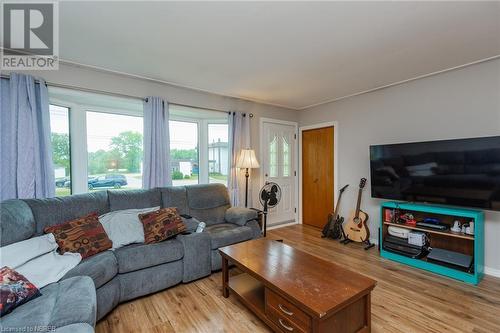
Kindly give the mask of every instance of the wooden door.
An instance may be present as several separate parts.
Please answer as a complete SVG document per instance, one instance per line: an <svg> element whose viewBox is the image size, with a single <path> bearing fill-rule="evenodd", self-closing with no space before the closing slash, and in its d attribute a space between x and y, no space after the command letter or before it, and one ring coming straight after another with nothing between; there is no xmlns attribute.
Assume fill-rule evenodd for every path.
<svg viewBox="0 0 500 333"><path fill-rule="evenodd" d="M333 211L334 205L334 127L326 127L309 130L302 131L302 223L321 228L326 224L329 213Z"/></svg>
<svg viewBox="0 0 500 333"><path fill-rule="evenodd" d="M267 219L268 226L283 223L295 221L295 185L296 169L295 165L296 143L296 126L292 125L270 122L263 122L263 139L262 165L264 176L264 181L275 182L281 187L282 195L280 202L277 206L270 209Z"/></svg>

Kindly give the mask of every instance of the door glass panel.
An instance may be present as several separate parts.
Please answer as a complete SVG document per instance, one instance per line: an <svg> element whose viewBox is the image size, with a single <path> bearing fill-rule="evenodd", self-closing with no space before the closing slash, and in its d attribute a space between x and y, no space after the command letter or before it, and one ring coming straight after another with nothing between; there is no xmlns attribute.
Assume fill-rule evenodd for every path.
<svg viewBox="0 0 500 333"><path fill-rule="evenodd" d="M122 189L138 189L142 188L143 124L143 117L99 112L91 112L87 111L87 117L88 182L88 187L89 191L100 190L108 188Z"/></svg>
<svg viewBox="0 0 500 333"><path fill-rule="evenodd" d="M54 171L56 191L55 190L56 196L65 196L71 194L70 151L69 124L69 108L54 105L50 105L49 109L50 115L51 138L53 153Z"/></svg>
<svg viewBox="0 0 500 333"><path fill-rule="evenodd" d="M208 152L209 174L209 183L221 183L227 185L228 169L229 164L228 157L228 124L208 124Z"/></svg>
<svg viewBox="0 0 500 333"><path fill-rule="evenodd" d="M196 184L198 184L199 174L199 162L198 139L198 124L194 122L178 121L169 121L170 139L170 153L172 173L172 182L174 186Z"/></svg>
<svg viewBox="0 0 500 333"><path fill-rule="evenodd" d="M290 176L290 163L291 165L290 147L286 137L282 137L283 149L283 176L286 177Z"/></svg>
<svg viewBox="0 0 500 333"><path fill-rule="evenodd" d="M272 140L269 145L269 177L277 177L278 175L278 142L277 137L275 134Z"/></svg>

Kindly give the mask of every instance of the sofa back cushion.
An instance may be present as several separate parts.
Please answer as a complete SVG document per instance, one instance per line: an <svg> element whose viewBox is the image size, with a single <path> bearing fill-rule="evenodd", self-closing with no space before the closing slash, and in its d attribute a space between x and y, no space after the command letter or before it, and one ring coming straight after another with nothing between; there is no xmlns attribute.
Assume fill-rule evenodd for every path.
<svg viewBox="0 0 500 333"><path fill-rule="evenodd" d="M190 212L187 201L187 194L185 186L171 186L167 187L159 188L161 194L162 208L173 207L177 207L179 214L190 214Z"/></svg>
<svg viewBox="0 0 500 333"><path fill-rule="evenodd" d="M93 193L70 195L72 196L41 199L27 199L23 200L28 204L32 211L36 224L35 235L42 235L44 227L60 224L83 216L96 211L100 215L109 212L108 197L106 191L91 192Z"/></svg>
<svg viewBox="0 0 500 333"><path fill-rule="evenodd" d="M0 225L1 229L0 246L4 246L30 238L36 233L36 225L34 217L30 208L24 201L16 199L12 199L0 203Z"/></svg>
<svg viewBox="0 0 500 333"><path fill-rule="evenodd" d="M187 198L190 213L189 214L201 221L205 222L208 225L223 223L225 222L224 216L227 209L231 207L227 188L222 184L202 184L198 185L194 185L186 186Z"/></svg>
<svg viewBox="0 0 500 333"><path fill-rule="evenodd" d="M109 205L110 211L124 210L129 209L138 209L154 207L161 206L161 193L156 187L155 189L143 190L109 190L108 193L109 201Z"/></svg>

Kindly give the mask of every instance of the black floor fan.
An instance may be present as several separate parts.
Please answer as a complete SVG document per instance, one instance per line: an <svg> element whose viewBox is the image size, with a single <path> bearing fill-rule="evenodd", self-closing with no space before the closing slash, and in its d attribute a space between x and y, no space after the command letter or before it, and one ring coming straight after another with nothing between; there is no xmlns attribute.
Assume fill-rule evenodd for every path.
<svg viewBox="0 0 500 333"><path fill-rule="evenodd" d="M266 237L267 225L267 219L268 209L275 207L279 204L281 197L281 189L279 185L273 182L267 182L260 191L259 200L263 207L264 220L263 223L263 236Z"/></svg>

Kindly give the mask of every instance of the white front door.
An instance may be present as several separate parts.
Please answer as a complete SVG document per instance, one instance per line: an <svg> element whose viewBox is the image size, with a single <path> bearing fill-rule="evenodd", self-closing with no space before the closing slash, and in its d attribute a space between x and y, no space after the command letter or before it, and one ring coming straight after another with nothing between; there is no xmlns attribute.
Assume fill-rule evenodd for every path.
<svg viewBox="0 0 500 333"><path fill-rule="evenodd" d="M295 221L295 215L296 209L295 205L296 199L295 195L296 170L296 134L297 126L293 125L264 121L262 124L263 141L262 162L262 170L264 182L276 182L281 188L281 200L277 206L269 210L267 222L270 225Z"/></svg>

